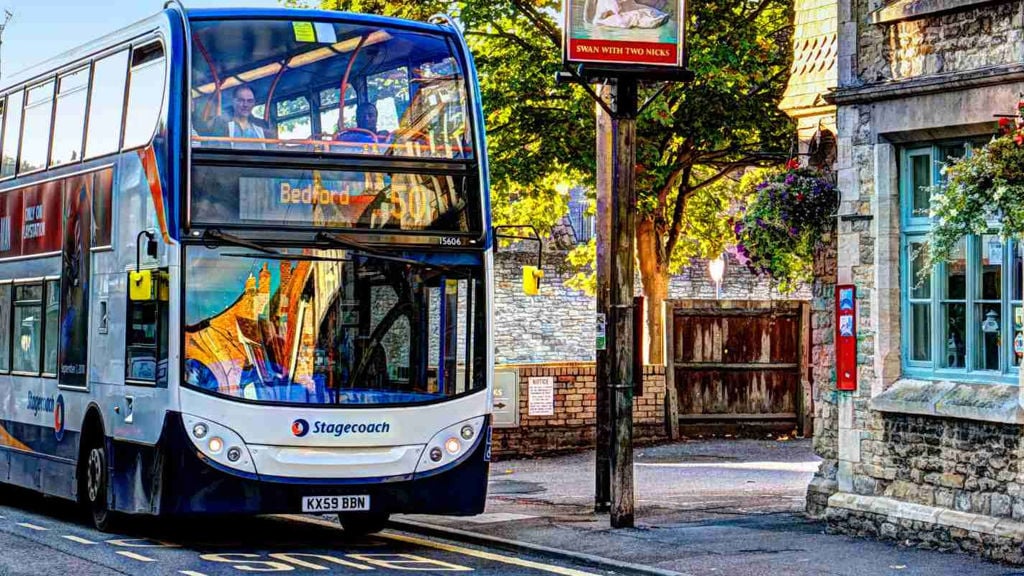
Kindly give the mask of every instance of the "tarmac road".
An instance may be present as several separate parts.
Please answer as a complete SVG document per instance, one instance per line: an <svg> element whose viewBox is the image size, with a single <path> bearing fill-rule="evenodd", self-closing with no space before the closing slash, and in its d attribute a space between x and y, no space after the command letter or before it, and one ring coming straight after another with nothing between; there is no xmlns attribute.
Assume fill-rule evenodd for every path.
<svg viewBox="0 0 1024 576"><path fill-rule="evenodd" d="M616 573L559 560L526 556L389 530L372 537L347 537L339 526L322 518L303 516L265 516L253 518L205 518L175 521L148 519L127 522L119 534L104 534L90 527L73 504L2 486L4 496L0 502L0 576L102 576L127 574L205 576L287 572L298 574L409 574L413 572L471 572L482 575L545 575L581 576Z"/></svg>

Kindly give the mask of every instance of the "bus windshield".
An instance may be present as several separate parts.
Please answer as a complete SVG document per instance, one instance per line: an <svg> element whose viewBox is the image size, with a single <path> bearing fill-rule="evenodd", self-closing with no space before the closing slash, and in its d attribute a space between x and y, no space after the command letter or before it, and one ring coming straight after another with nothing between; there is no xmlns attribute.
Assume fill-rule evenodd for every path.
<svg viewBox="0 0 1024 576"><path fill-rule="evenodd" d="M377 26L320 21L248 20L193 20L192 81L192 142L195 149L237 149L373 155L435 159L465 159L473 156L465 73L452 39L442 33L430 34Z"/></svg>
<svg viewBox="0 0 1024 576"><path fill-rule="evenodd" d="M187 248L184 340L186 385L223 396L258 402L311 405L377 405L426 403L456 396L485 387L484 286L480 270L463 266L458 269L432 267L397 258L340 250L314 250L277 254L246 254L244 248Z"/></svg>

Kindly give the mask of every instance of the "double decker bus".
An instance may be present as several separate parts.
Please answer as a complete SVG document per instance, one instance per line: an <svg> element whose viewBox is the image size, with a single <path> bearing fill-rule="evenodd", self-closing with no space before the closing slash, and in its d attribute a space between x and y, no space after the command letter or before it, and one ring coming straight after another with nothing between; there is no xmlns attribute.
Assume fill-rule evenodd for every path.
<svg viewBox="0 0 1024 576"><path fill-rule="evenodd" d="M446 18L427 23L334 12L279 9L187 9L170 2L160 14L13 77L0 90L0 481L79 502L103 530L120 515L338 513L346 531L378 531L392 513L476 514L484 508L490 437L492 246L483 117L471 55L458 29Z"/></svg>

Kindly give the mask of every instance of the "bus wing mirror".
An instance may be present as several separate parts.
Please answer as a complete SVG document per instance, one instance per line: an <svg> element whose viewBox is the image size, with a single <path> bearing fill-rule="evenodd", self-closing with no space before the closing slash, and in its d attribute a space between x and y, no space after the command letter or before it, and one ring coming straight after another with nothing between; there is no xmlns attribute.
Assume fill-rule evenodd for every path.
<svg viewBox="0 0 1024 576"><path fill-rule="evenodd" d="M533 242L537 243L537 257L536 266L523 266L523 292L527 295L534 296L539 294L540 281L544 275L542 268L543 242L536 228L531 225L504 225L494 227L494 234L497 241L495 245L497 250L501 249L501 240ZM528 236L504 233L503 230L524 229L532 232L532 236Z"/></svg>

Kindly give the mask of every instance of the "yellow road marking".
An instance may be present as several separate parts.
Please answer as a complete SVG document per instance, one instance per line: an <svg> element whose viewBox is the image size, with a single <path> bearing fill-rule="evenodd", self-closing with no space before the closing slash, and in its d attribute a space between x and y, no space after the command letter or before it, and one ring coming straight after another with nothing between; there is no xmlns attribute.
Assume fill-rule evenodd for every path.
<svg viewBox="0 0 1024 576"><path fill-rule="evenodd" d="M49 529L44 527L28 523L18 523L17 525L33 530L38 531L48 531Z"/></svg>
<svg viewBox="0 0 1024 576"><path fill-rule="evenodd" d="M375 536L384 539L407 543L505 564L566 576L599 576L594 573L511 557L415 537L390 533L382 533ZM286 517L295 520L335 528L339 526L327 521L292 515L288 515Z"/></svg>
<svg viewBox="0 0 1024 576"><path fill-rule="evenodd" d="M409 536L390 533L383 533L376 536L386 539L408 543L473 557L542 571L567 576L597 576L593 573L531 561L482 551Z"/></svg>
<svg viewBox="0 0 1024 576"><path fill-rule="evenodd" d="M144 562L156 562L156 560L143 555L132 552L126 551L117 551L116 553L125 557L139 561Z"/></svg>
<svg viewBox="0 0 1024 576"><path fill-rule="evenodd" d="M62 538L66 539L73 542L86 545L95 545L96 542L88 540L87 539L72 535L62 535Z"/></svg>

